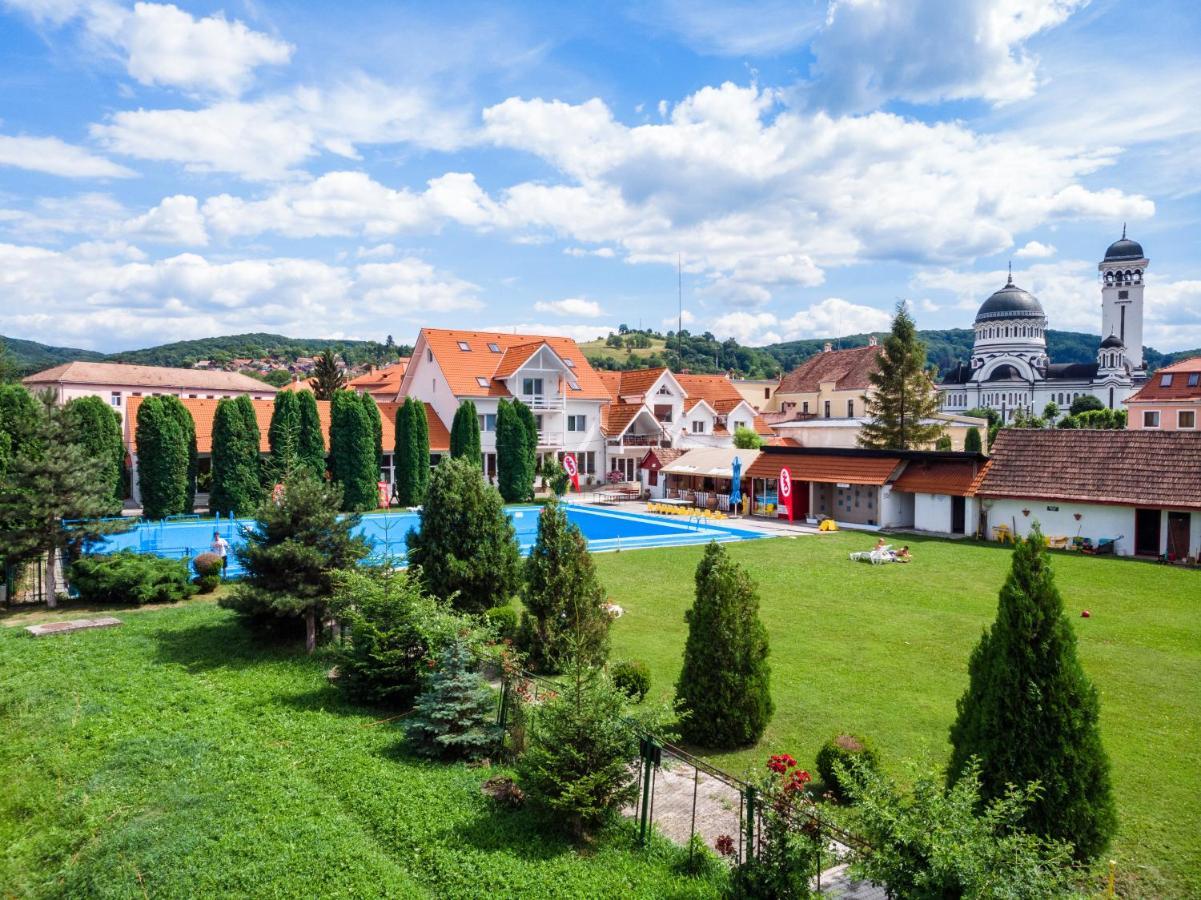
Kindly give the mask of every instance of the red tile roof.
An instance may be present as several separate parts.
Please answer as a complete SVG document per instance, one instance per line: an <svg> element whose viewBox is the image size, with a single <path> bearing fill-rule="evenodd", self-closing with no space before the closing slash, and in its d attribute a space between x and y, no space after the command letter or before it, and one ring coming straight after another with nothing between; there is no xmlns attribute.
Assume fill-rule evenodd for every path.
<svg viewBox="0 0 1201 900"><path fill-rule="evenodd" d="M981 498L1025 498L1168 508L1201 508L1201 433L1184 431L1116 430L1001 429L993 445L990 464L976 491Z"/></svg>
<svg viewBox="0 0 1201 900"><path fill-rule="evenodd" d="M409 362L409 358L403 358L394 363L369 371L349 381L347 387L360 393L369 393L378 400L392 401L398 396L401 383Z"/></svg>
<svg viewBox="0 0 1201 900"><path fill-rule="evenodd" d="M905 492L961 496L969 495L978 470L975 463L968 461L932 460L910 460L894 483L894 489Z"/></svg>
<svg viewBox="0 0 1201 900"><path fill-rule="evenodd" d="M1126 399L1126 404L1149 401L1178 400L1201 400L1201 357L1196 357L1175 363L1152 374L1140 390ZM1162 384L1164 374L1171 375L1171 383L1166 386ZM1190 376L1196 376L1196 384L1189 386Z"/></svg>
<svg viewBox="0 0 1201 900"><path fill-rule="evenodd" d="M747 474L753 477L776 478L782 468L788 468L793 481L810 481L853 484L884 485L901 460L898 457L890 457L826 454L763 453L748 469Z"/></svg>
<svg viewBox="0 0 1201 900"><path fill-rule="evenodd" d="M876 360L881 350L877 345L843 350L823 351L812 356L782 378L776 393L780 394L817 392L821 383L834 382L836 390L866 390L871 386L867 376L876 369Z"/></svg>
<svg viewBox="0 0 1201 900"><path fill-rule="evenodd" d="M179 390L220 390L273 395L278 389L272 385L239 372L112 363L74 361L54 367L24 378L23 383L30 385L56 384L111 385Z"/></svg>
<svg viewBox="0 0 1201 900"><path fill-rule="evenodd" d="M667 369L663 367L650 368L622 371L605 371L601 377L613 396L644 396ZM676 376L678 381L681 376Z"/></svg>
<svg viewBox="0 0 1201 900"><path fill-rule="evenodd" d="M580 387L580 391L569 391L568 398L609 400L610 392L572 339L563 337L424 328L420 335L432 352L453 392L457 397L509 396L510 392L498 378L503 363L505 373L511 374L526 360L544 344L565 360L569 360L574 376ZM480 387L479 378L485 379L488 387ZM460 341L470 348L466 351L459 348ZM491 351L489 344L497 346L499 352Z"/></svg>

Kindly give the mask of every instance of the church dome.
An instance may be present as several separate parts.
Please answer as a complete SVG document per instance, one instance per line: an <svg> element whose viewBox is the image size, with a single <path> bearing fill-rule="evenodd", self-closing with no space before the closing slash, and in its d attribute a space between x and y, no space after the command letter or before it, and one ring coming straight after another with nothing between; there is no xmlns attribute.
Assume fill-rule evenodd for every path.
<svg viewBox="0 0 1201 900"><path fill-rule="evenodd" d="M1141 244L1126 237L1125 227L1123 227L1122 237L1107 248L1104 258L1105 262L1136 260L1144 258L1144 252Z"/></svg>
<svg viewBox="0 0 1201 900"><path fill-rule="evenodd" d="M1102 341L1100 345L1100 349L1107 349L1124 348L1125 346L1123 341L1114 334L1111 334Z"/></svg>
<svg viewBox="0 0 1201 900"><path fill-rule="evenodd" d="M1045 313L1039 301L1035 296L1013 284L1011 279L1004 287L991 295L981 306L976 317L976 322L999 319L1028 318L1045 318Z"/></svg>
<svg viewBox="0 0 1201 900"><path fill-rule="evenodd" d="M995 369L989 375L986 381L991 382L1009 380L1021 380L1022 376L1020 372L1015 366L1008 364L1002 364Z"/></svg>

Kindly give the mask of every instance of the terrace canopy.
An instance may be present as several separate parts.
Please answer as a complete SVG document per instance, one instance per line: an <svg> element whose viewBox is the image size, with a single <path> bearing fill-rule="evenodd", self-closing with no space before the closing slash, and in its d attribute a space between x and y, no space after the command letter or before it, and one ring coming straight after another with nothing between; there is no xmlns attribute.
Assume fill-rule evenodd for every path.
<svg viewBox="0 0 1201 900"><path fill-rule="evenodd" d="M745 497L748 493L749 482L745 475L750 467L760 455L761 451L731 448L698 448L686 452L661 469L666 478L666 496L670 498L677 497L693 500L697 506L713 509L728 510L731 490L733 461L737 458L741 460L741 470L744 476L741 481L740 493Z"/></svg>

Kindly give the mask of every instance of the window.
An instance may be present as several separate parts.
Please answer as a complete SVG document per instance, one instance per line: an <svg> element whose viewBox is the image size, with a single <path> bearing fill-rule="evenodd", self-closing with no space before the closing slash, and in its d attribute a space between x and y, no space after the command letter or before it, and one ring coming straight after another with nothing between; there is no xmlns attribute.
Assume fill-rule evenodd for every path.
<svg viewBox="0 0 1201 900"><path fill-rule="evenodd" d="M121 395L120 391L111 392L110 399L110 404L115 407L120 407L122 402Z"/></svg>
<svg viewBox="0 0 1201 900"><path fill-rule="evenodd" d="M656 419L661 422L671 423L673 419L673 409L671 405L663 405L657 404L654 408L654 414Z"/></svg>
<svg viewBox="0 0 1201 900"><path fill-rule="evenodd" d="M827 400L824 403L824 418L831 418L831 401Z"/></svg>
<svg viewBox="0 0 1201 900"><path fill-rule="evenodd" d="M1180 429L1193 429L1196 427L1195 423L1196 413L1192 410L1179 410L1177 426Z"/></svg>
<svg viewBox="0 0 1201 900"><path fill-rule="evenodd" d="M580 414L567 416L567 432L583 432L587 430L586 422L587 416Z"/></svg>
<svg viewBox="0 0 1201 900"><path fill-rule="evenodd" d="M470 352L470 348L469 344L465 341L458 341L457 344L460 351Z"/></svg>
<svg viewBox="0 0 1201 900"><path fill-rule="evenodd" d="M494 353L500 353L501 350L498 344L492 342L487 345L490 351Z"/></svg>
<svg viewBox="0 0 1201 900"><path fill-rule="evenodd" d="M1172 381L1173 377L1171 373L1166 373L1161 376L1161 387L1169 387L1172 385Z"/></svg>
<svg viewBox="0 0 1201 900"><path fill-rule="evenodd" d="M477 376L476 380L478 385L483 388L487 388L489 385L488 378L481 376Z"/></svg>
<svg viewBox="0 0 1201 900"><path fill-rule="evenodd" d="M764 387L764 399L770 399L771 393L770 387Z"/></svg>
<svg viewBox="0 0 1201 900"><path fill-rule="evenodd" d="M802 401L802 413L806 415L809 413L809 405L808 401Z"/></svg>
<svg viewBox="0 0 1201 900"><path fill-rule="evenodd" d="M578 384L571 384L569 388L573 391L579 391L581 390L581 386L577 383Z"/></svg>
<svg viewBox="0 0 1201 900"><path fill-rule="evenodd" d="M1118 293L1118 297L1121 301L1129 298L1129 290L1120 290Z"/></svg>
<svg viewBox="0 0 1201 900"><path fill-rule="evenodd" d="M671 392L667 385L663 385L658 389L657 394L662 395L671 395Z"/></svg>
<svg viewBox="0 0 1201 900"><path fill-rule="evenodd" d="M433 357L432 348L427 348L427 362L433 362Z"/></svg>
<svg viewBox="0 0 1201 900"><path fill-rule="evenodd" d="M543 392L543 378L523 378L522 383L522 393L527 396L534 395L541 395Z"/></svg>
<svg viewBox="0 0 1201 900"><path fill-rule="evenodd" d="M496 423L496 415L489 413L487 414L479 414L478 419L479 417L480 428L482 432L490 432L495 431Z"/></svg>
<svg viewBox="0 0 1201 900"><path fill-rule="evenodd" d="M188 395L189 400L190 399L197 399L198 395L193 393ZM256 399L261 399L261 397L256 397Z"/></svg>
<svg viewBox="0 0 1201 900"><path fill-rule="evenodd" d="M135 397L141 397L143 393L139 392L132 392L132 396Z"/></svg>
<svg viewBox="0 0 1201 900"><path fill-rule="evenodd" d="M563 361L565 365L569 368L574 368L575 366L574 360L566 357Z"/></svg>
<svg viewBox="0 0 1201 900"><path fill-rule="evenodd" d="M1187 385L1190 387L1197 387L1199 382L1201 379L1201 373L1189 373L1187 381Z"/></svg>
<svg viewBox="0 0 1201 900"><path fill-rule="evenodd" d="M539 414L540 415L535 415L536 430L540 436L543 429L543 416Z"/></svg>
<svg viewBox="0 0 1201 900"><path fill-rule="evenodd" d="M1158 410L1146 410L1143 414L1143 428L1158 428L1160 423L1160 414Z"/></svg>
<svg viewBox="0 0 1201 900"><path fill-rule="evenodd" d="M852 398L847 401L847 418L854 418L854 402Z"/></svg>
<svg viewBox="0 0 1201 900"><path fill-rule="evenodd" d="M705 433L705 422L702 420L693 420L691 424L691 431L695 434L701 434Z"/></svg>

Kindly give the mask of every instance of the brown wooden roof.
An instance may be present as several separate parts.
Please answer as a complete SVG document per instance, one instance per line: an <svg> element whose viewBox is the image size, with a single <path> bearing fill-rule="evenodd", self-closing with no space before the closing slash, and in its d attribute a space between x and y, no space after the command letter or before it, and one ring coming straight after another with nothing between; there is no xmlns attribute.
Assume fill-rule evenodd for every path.
<svg viewBox="0 0 1201 900"><path fill-rule="evenodd" d="M870 455L830 454L794 454L782 453L763 453L747 470L747 476L764 478L776 478L782 468L788 468L793 480L852 484L883 485L901 461L899 457Z"/></svg>
<svg viewBox="0 0 1201 900"><path fill-rule="evenodd" d="M990 464L976 492L981 498L1027 498L1168 508L1201 508L1201 433L1184 431L1122 430L1001 429L994 442Z"/></svg>

